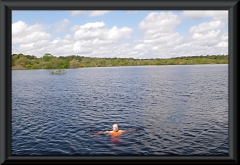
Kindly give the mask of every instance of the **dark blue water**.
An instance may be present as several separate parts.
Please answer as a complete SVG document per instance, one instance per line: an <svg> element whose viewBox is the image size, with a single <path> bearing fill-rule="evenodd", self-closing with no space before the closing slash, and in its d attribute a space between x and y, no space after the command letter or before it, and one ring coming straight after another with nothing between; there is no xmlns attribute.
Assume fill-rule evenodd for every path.
<svg viewBox="0 0 240 165"><path fill-rule="evenodd" d="M191 66L151 66L129 67L86 68L76 69L68 69L66 75L51 75L48 70L12 70L12 155L19 155L228 155L228 65L193 65ZM105 134L97 136L92 135L99 131L111 130L113 123L119 124L119 129L139 130L134 134L125 133L112 141L109 135Z"/></svg>

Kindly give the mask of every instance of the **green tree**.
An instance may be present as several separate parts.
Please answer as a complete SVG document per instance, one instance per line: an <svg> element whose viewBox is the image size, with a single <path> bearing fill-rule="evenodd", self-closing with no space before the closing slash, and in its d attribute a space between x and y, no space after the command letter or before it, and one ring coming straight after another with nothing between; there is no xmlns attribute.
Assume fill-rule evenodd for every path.
<svg viewBox="0 0 240 165"><path fill-rule="evenodd" d="M15 62L19 59L17 54L13 54L12 57L12 66L15 66Z"/></svg>
<svg viewBox="0 0 240 165"><path fill-rule="evenodd" d="M70 68L78 68L80 66L80 62L77 61L79 60L74 59L69 62L70 64Z"/></svg>
<svg viewBox="0 0 240 165"><path fill-rule="evenodd" d="M62 67L64 63L65 62L61 59L57 58L53 58L47 63L46 67L47 65L47 69L62 69Z"/></svg>
<svg viewBox="0 0 240 165"><path fill-rule="evenodd" d="M54 56L49 53L45 53L47 54L43 55L43 58L45 62L50 61L50 59L54 58L52 57Z"/></svg>
<svg viewBox="0 0 240 165"><path fill-rule="evenodd" d="M26 67L26 65L30 63L30 60L28 58L24 57L20 57L17 61L16 59L15 65L20 65L24 67Z"/></svg>
<svg viewBox="0 0 240 165"><path fill-rule="evenodd" d="M228 64L228 55L221 55L201 56L187 56L177 57L165 59L144 59L122 58L93 58L73 55L71 56L65 56L55 57L47 52L42 58L38 58L33 55L25 55L21 54L12 54L12 66L20 66L29 69L65 69L69 68L88 67L114 66L128 66L151 65L172 65L201 64Z"/></svg>
<svg viewBox="0 0 240 165"><path fill-rule="evenodd" d="M42 68L47 69L54 69L52 63L53 62L48 61L50 62L46 62L44 67Z"/></svg>

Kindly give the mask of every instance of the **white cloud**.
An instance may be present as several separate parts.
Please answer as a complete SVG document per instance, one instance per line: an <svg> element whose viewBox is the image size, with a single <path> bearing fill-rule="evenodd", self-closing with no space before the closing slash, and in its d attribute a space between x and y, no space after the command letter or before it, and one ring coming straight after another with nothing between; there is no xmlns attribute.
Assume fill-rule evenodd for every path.
<svg viewBox="0 0 240 165"><path fill-rule="evenodd" d="M213 20L221 20L225 21L228 20L228 11L226 10L215 10L211 11L207 10L198 10L200 11L194 10L185 10L187 11L183 11L182 16L185 17L193 19L199 19L205 17L211 18Z"/></svg>
<svg viewBox="0 0 240 165"><path fill-rule="evenodd" d="M80 29L80 26L76 25L70 28L71 31L76 31Z"/></svg>
<svg viewBox="0 0 240 165"><path fill-rule="evenodd" d="M84 11L70 11L71 15L72 16L76 16L77 15L87 13Z"/></svg>
<svg viewBox="0 0 240 165"><path fill-rule="evenodd" d="M221 30L217 29L216 30L212 30L202 33L195 33L187 35L183 43L179 44L174 46L173 52L177 52L175 53L180 54L183 56L202 55L224 54L228 54L228 48L227 50L228 45L228 41L226 39L227 34L226 33L222 33Z"/></svg>
<svg viewBox="0 0 240 165"><path fill-rule="evenodd" d="M220 11L219 15L217 11L211 12L203 12L203 16L211 18L210 21L198 23L187 29L187 33L181 34L177 29L181 23L182 20L191 18L195 19L200 18L200 13L197 11L194 15L194 11L183 11L183 14L175 14L172 12L150 12L138 25L138 29L134 30L126 26L122 27L117 26L109 27L102 21L98 22L90 22L85 24L73 26L66 31L70 23L70 21L66 19L50 25L35 24L29 25L22 21L17 22L12 24L13 42L14 46L12 46L13 53L18 53L31 54L40 57L47 52L51 53L55 56L80 55L90 57L107 57L158 58L167 58L181 56L221 54L228 54L228 34L225 28L227 24L226 19L226 12ZM85 14L95 16L101 13L89 11L72 11L74 15L81 14ZM49 27L54 28L53 31L62 34L51 39L51 35L46 31ZM133 39L133 34L137 34L138 38Z"/></svg>
<svg viewBox="0 0 240 165"><path fill-rule="evenodd" d="M102 28L106 27L105 23L103 21L101 22L87 23L83 25L76 25L71 28L72 31L76 31L82 29L91 29L98 28Z"/></svg>
<svg viewBox="0 0 240 165"><path fill-rule="evenodd" d="M90 17L98 16L103 15L110 12L111 11L91 11L89 14Z"/></svg>
<svg viewBox="0 0 240 165"><path fill-rule="evenodd" d="M212 20L214 21L205 22L195 26L192 26L189 30L189 35L191 38L192 39L187 42L191 43L191 47L199 52L198 54L207 54L203 52L205 51L209 52L213 52L216 54L225 54L227 53L228 37L227 38L228 34L226 32L222 32L222 28L226 25L220 20ZM215 11L213 15L212 11L207 14L216 16L217 15ZM224 52L222 51L225 50Z"/></svg>
<svg viewBox="0 0 240 165"><path fill-rule="evenodd" d="M51 38L51 35L44 31L45 30L49 27L39 24L28 25L24 22L23 21L19 21L17 22L12 24L12 42L13 44L17 44L21 43L24 44L34 42L41 40L47 40Z"/></svg>
<svg viewBox="0 0 240 165"><path fill-rule="evenodd" d="M29 43L27 44L22 44L18 47L22 50L30 50L34 48L34 43Z"/></svg>
<svg viewBox="0 0 240 165"><path fill-rule="evenodd" d="M57 33L63 32L69 23L70 23L68 19L62 19L64 20L55 23L54 26L54 32Z"/></svg>
<svg viewBox="0 0 240 165"><path fill-rule="evenodd" d="M72 39L71 38L71 36L72 35L68 34L67 35L66 34L64 38L68 40Z"/></svg>
<svg viewBox="0 0 240 165"><path fill-rule="evenodd" d="M224 41L226 42L223 41L218 43L217 44L215 47L226 48L228 47L228 42Z"/></svg>
<svg viewBox="0 0 240 165"><path fill-rule="evenodd" d="M189 31L191 33L202 33L216 29L218 29L222 28L225 24L220 21L212 21L210 22L206 22L202 23L197 26L192 26Z"/></svg>
<svg viewBox="0 0 240 165"><path fill-rule="evenodd" d="M70 29L76 32L74 34L74 39L75 43L73 45L73 49L74 53L79 54L84 54L88 56L101 57L106 57L110 55L109 52L111 52L113 46L123 39L125 39L129 38L133 30L127 27L119 28L115 26L111 28L108 28L104 22L95 22L93 23L89 23L79 26L75 26ZM114 52L111 53L115 54Z"/></svg>
<svg viewBox="0 0 240 165"><path fill-rule="evenodd" d="M139 24L139 28L145 30L142 38L135 41L134 51L135 50L143 53L142 57L156 57L167 58L179 56L204 55L209 54L227 54L228 38L228 34L223 32L222 29L226 25L226 21L227 15L225 11L215 12L217 11L203 12L204 13L189 11L184 11L182 15L178 15L170 12L151 13ZM181 34L177 32L177 27L181 22L181 16L187 17L194 18L199 18L204 16L213 18L208 22L204 22L189 28L189 34Z"/></svg>
<svg viewBox="0 0 240 165"><path fill-rule="evenodd" d="M12 24L12 34L15 35L20 35L24 36L30 32L30 33L34 31L42 31L46 29L46 27L45 27L41 24L37 24L39 23L29 26L31 25L27 25L25 22L21 21L19 21L17 22Z"/></svg>
<svg viewBox="0 0 240 165"><path fill-rule="evenodd" d="M220 32L220 30L210 30L212 31L208 31L207 33L200 34L202 33L196 33L192 35L192 38L198 40L202 40L203 39L207 41L211 40L209 39L214 39L218 37Z"/></svg>
<svg viewBox="0 0 240 165"><path fill-rule="evenodd" d="M80 11L74 10L76 11L70 11L71 16L77 16L75 15L85 14L89 16L90 17L100 16L106 14L110 12L110 11L105 10L101 10L89 11Z"/></svg>
<svg viewBox="0 0 240 165"><path fill-rule="evenodd" d="M23 43L35 42L41 40L45 40L50 38L51 36L51 35L45 32L35 32L31 33L25 36L21 36L13 37L13 41L12 39L13 44L20 43L25 44Z"/></svg>
<svg viewBox="0 0 240 165"><path fill-rule="evenodd" d="M223 35L222 33L221 40L224 41L228 41L228 33L224 33Z"/></svg>
<svg viewBox="0 0 240 165"><path fill-rule="evenodd" d="M174 14L171 12L153 12L149 14L148 15L139 25L139 29L143 29L148 30L149 33L153 33L160 32L164 33L165 32L171 32L175 27L181 23L181 19L178 15Z"/></svg>
<svg viewBox="0 0 240 165"><path fill-rule="evenodd" d="M24 51L28 51L32 50L33 52L37 49L35 48L39 48L49 45L49 41L45 40L41 40L43 41L33 42L35 43L31 42L33 43L24 44L20 44L19 46L19 50Z"/></svg>
<svg viewBox="0 0 240 165"><path fill-rule="evenodd" d="M174 31L181 22L181 17L171 12L152 12L138 25L139 29L144 30L144 34L143 37L134 41L135 45L134 45L133 49L139 52L139 58L158 58L156 57L166 58L170 56L168 55L172 55L171 51L174 46L179 44L183 42L183 38L178 32Z"/></svg>
<svg viewBox="0 0 240 165"><path fill-rule="evenodd" d="M89 23L82 25L77 25L72 27L71 29L74 33L74 35L66 34L63 38L57 37L53 40L51 42L49 37L47 41L45 40L31 41L29 40L27 44L22 43L17 47L13 49L13 52L25 52L29 54L33 54L40 57L47 52L52 52L52 54L57 56L64 55L78 54L79 55L97 57L107 57L110 52L114 55L115 50L112 50L113 47L120 44L119 42L129 38L132 32L132 28L125 27L119 28L115 26L109 29L104 22L92 22L94 23ZM33 32L34 35L37 32Z"/></svg>
<svg viewBox="0 0 240 165"><path fill-rule="evenodd" d="M126 14L135 14L139 12L139 11L134 10L130 10L126 12L128 13Z"/></svg>
<svg viewBox="0 0 240 165"><path fill-rule="evenodd" d="M93 40L96 42L98 41L103 43L107 41L107 43L111 42L115 42L124 38L129 38L131 33L132 33L132 29L128 28L129 27L117 28L115 25L114 27L110 29L106 26L104 22L97 22L93 23L88 23L84 25L76 27L75 25L72 29L76 31L74 35L74 39L79 40Z"/></svg>

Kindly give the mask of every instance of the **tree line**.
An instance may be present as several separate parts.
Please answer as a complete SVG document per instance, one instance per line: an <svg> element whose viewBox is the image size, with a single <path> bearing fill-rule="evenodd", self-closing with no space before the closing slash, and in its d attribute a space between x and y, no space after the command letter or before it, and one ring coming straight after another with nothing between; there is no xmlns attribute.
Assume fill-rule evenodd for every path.
<svg viewBox="0 0 240 165"><path fill-rule="evenodd" d="M73 68L96 67L101 67L124 66L131 66L154 65L183 65L206 64L228 64L228 55L217 55L195 56L187 56L177 57L166 59L157 58L153 59L145 59L123 58L105 58L87 57L75 55L66 56L62 56L56 57L49 53L44 54L42 57L38 58L33 55L26 55L19 53L21 54L12 54L12 69L66 69Z"/></svg>

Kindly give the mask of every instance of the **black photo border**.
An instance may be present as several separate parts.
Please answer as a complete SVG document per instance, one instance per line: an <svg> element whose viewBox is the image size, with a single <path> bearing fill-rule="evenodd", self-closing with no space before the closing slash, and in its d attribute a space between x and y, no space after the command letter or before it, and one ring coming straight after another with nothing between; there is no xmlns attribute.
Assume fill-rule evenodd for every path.
<svg viewBox="0 0 240 165"><path fill-rule="evenodd" d="M238 108L237 95L238 77L237 66L238 62L239 50L237 45L239 40L238 36L239 32L239 0L148 0L144 1L130 0L112 0L110 1L104 0L24 0L0 0L0 164L38 164L43 163L50 164L74 164L87 162L100 163L100 162L111 163L133 162L141 164L142 163L166 163L197 164L201 163L218 164L239 164L238 151ZM229 61L228 65L229 85L228 89L229 91L229 100L228 104L229 110L228 116L229 122L229 156L137 156L136 157L128 156L77 156L11 156L11 118L12 110L11 106L12 93L11 89L12 83L11 79L12 75L11 64L11 47L12 40L11 36L12 14L12 10L228 10L229 16L229 29L228 45Z"/></svg>

